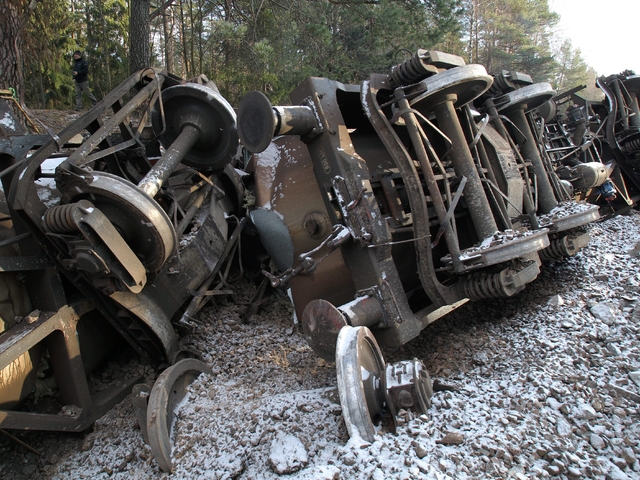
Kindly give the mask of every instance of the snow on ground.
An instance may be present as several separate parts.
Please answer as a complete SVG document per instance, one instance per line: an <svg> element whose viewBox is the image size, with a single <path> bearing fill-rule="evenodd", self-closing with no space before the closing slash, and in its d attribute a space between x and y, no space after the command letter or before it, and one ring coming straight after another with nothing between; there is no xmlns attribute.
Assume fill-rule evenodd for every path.
<svg viewBox="0 0 640 480"><path fill-rule="evenodd" d="M419 338L399 348L382 350L388 363L415 357L423 360L432 377L457 389L435 393L429 413L416 418L406 411L395 434L382 430L371 445L349 441L336 390L335 367L315 356L292 321L292 311L285 300L275 295L259 313L242 322L244 307L231 303L206 310L200 318L206 326L184 340L184 345L199 352L215 373L213 377L203 375L191 385L188 397L177 412L174 427L173 474L161 473L137 427L130 398L124 401L97 422L93 431L85 436L81 449L61 455L44 455L35 474L40 478L126 478L351 479L580 478L613 479L640 478L640 426L637 415L640 398L640 214L636 212L589 226L592 243L574 258L544 266L538 279L514 298L470 303L425 329ZM5 478L29 478L23 472L2 472ZM247 288L237 300L246 303L254 293Z"/></svg>

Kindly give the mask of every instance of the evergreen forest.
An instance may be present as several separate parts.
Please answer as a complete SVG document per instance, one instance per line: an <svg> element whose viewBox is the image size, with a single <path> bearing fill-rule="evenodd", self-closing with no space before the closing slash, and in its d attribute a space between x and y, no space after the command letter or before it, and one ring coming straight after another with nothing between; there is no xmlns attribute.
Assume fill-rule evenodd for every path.
<svg viewBox="0 0 640 480"><path fill-rule="evenodd" d="M3 0L0 15L0 29L10 30L6 25L10 16L14 16L13 43L18 80L0 69L0 88L18 87L21 99L31 108L67 108L72 104L73 82L70 72L73 52L80 49L90 63L91 89L100 99L141 65L163 68L186 79L202 73L216 82L222 94L234 105L249 90L261 90L276 103L286 103L291 89L306 76L325 76L345 83L361 81L373 72L386 72L420 48L440 50L462 56L467 63L481 63L491 73L504 69L526 72L536 81L549 81L559 91L584 83L592 84L596 74L585 62L576 48L555 32L559 16L551 10L547 0L82 0Z"/></svg>

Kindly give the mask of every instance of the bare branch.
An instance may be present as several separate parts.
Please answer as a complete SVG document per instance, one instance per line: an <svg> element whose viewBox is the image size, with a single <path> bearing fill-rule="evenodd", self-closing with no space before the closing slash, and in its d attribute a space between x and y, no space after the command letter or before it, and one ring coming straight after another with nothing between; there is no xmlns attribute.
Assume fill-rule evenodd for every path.
<svg viewBox="0 0 640 480"><path fill-rule="evenodd" d="M149 20L152 20L164 12L167 8L173 4L175 0L167 0L167 1L150 14Z"/></svg>

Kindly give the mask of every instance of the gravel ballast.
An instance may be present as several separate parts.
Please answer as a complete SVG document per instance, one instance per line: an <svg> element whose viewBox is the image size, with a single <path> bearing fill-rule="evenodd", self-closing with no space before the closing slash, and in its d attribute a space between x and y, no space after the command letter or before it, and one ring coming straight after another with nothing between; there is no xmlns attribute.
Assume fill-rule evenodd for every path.
<svg viewBox="0 0 640 480"><path fill-rule="evenodd" d="M397 349L382 349L387 362L417 358L423 360L432 378L455 389L435 392L428 414L417 417L403 411L396 434L381 429L372 445L349 439L341 414L334 365L325 362L313 354L293 320L292 308L283 296L271 295L258 313L242 323L245 307L230 303L206 309L199 317L204 326L183 340L183 346L198 352L214 372L214 376L200 375L177 410L173 433L173 474L162 473L138 429L130 397L97 421L93 430L66 450L53 442L70 442L65 435L49 435L41 458L4 439L0 445L2 458L12 453L25 456L21 466L0 470L2 478L212 478L370 479L563 478L640 479L640 426L637 419L640 396L640 214L635 212L588 226L592 239L588 246L574 257L543 267L538 279L513 298L469 303L425 329L418 338ZM256 288L248 285L236 296L240 303L250 301Z"/></svg>

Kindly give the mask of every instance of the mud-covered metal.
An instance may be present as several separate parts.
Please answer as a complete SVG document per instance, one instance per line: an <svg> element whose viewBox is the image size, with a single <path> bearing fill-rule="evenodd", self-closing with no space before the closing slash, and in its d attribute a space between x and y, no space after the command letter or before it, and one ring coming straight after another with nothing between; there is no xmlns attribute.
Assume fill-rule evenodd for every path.
<svg viewBox="0 0 640 480"><path fill-rule="evenodd" d="M603 95L603 100L589 100L581 95L586 86L578 86L562 93L534 113L536 124L542 135L545 151L551 160L557 174L567 186L572 197L599 205L605 216L628 210L640 199L640 171L639 167L640 149L640 118L638 103L638 93L640 89L640 77L629 72L599 78L596 83Z"/></svg>
<svg viewBox="0 0 640 480"><path fill-rule="evenodd" d="M559 176L550 153L545 144L545 127L535 120L541 117L537 110L548 103L557 95L549 83L533 83L528 75L516 72L502 71L494 76L494 84L487 94L476 100L476 107L487 114L491 123L501 135L512 147L516 158L521 164L520 169L525 188L523 199L524 209L529 215L525 222L528 227L537 230L543 228L548 230L550 242L554 245L567 244L563 237L569 235L574 236L574 230L595 221L600 217L598 207L584 202L576 202ZM583 240L579 242L571 242L572 248L567 249L549 248L540 252L540 257L548 262L558 260L565 256L574 254L588 242L588 233L581 232Z"/></svg>
<svg viewBox="0 0 640 480"><path fill-rule="evenodd" d="M325 78L307 78L291 94L291 107L273 107L263 94L252 92L243 98L239 115L239 135L252 155L247 166L255 182L255 206L264 218L274 219L266 229L263 220L256 222L257 231L265 231L271 253L276 245L286 246L273 260L280 272L264 271L274 287L288 289L311 349L327 360L335 355L342 389L352 392L343 407L351 434L372 440L374 419L380 414L383 392L366 386L371 379L385 377L377 345L402 345L419 334L427 325L470 300L506 297L517 294L538 276L543 261L550 262L576 253L590 240L584 226L599 219L598 206L573 201L555 170L533 112L556 95L549 84L535 84L528 75L509 71L491 77L481 65L466 65L460 57L422 50L388 74L374 74L360 84L348 85ZM369 329L357 359L355 333L350 347L341 347L339 338L358 327ZM306 114L289 116L291 128L281 130L279 117L290 108ZM293 243L293 263L283 262L280 253L290 250ZM368 364L366 381L357 371L363 362Z"/></svg>
<svg viewBox="0 0 640 480"><path fill-rule="evenodd" d="M405 62L352 85L321 77L307 78L291 92L291 105L274 106L262 92L248 92L239 105L239 118L212 82L202 75L189 82L157 69L146 69L131 76L84 115L58 133L0 137L0 172L5 200L0 203L0 284L8 293L0 311L0 428L82 431L124 397L139 380L134 375L100 393L92 391L86 378L119 340L124 340L144 358L163 367L177 362L179 333L199 328L198 311L220 293L231 292L227 281L234 257L247 262L265 275L257 295L262 297L268 285L287 291L311 348L324 359L336 361L343 414L350 434L372 442L380 416L395 417L401 409L425 413L433 393L425 366L417 359L386 365L377 345L399 346L418 336L428 325L467 302L513 296L535 280L544 264L576 254L589 243L588 224L599 219L601 207L614 212L630 207L640 196L640 79L630 71L597 80L606 100L591 103L578 96L579 88L557 95L548 83L535 83L525 72L505 71L490 75L482 65L468 65L455 55L421 49ZM189 359L168 368L153 388L140 386L135 390L134 408L162 470L171 471L169 428L175 400L205 364ZM17 410L41 380L37 372L53 375L60 399L58 411L36 412ZM146 398L149 391L154 401L146 416Z"/></svg>
<svg viewBox="0 0 640 480"><path fill-rule="evenodd" d="M274 286L290 288L294 306L313 349L323 357L330 357L341 325L367 325L381 344L400 345L417 336L425 326L470 299L511 296L537 277L539 260L537 252L549 246L548 229L531 220L536 218L537 184L519 170L517 145L495 131L488 118L478 118L467 105L486 94L494 81L481 65L465 65L461 58L421 51L409 63L394 68L395 75L376 74L358 85L347 85L324 78L309 78L291 93L293 107L272 107L261 94L252 93L243 98L239 119L239 136L251 137L250 125L266 125L250 149L254 153L250 165L255 181L256 207L273 212L273 218L281 218L288 231L278 229L279 244L293 244L295 262L279 275L267 272ZM298 120L295 138L276 128L277 111L301 106L315 113L315 123ZM323 248L337 227L345 230L339 249L318 261L306 254ZM375 309L351 309L366 297ZM499 283L500 288L486 288L490 277ZM279 135L268 145L263 136ZM443 60L429 65L430 58ZM522 207L528 197L528 209Z"/></svg>
<svg viewBox="0 0 640 480"><path fill-rule="evenodd" d="M62 306L57 312L44 312L35 310L17 325L0 335L0 370L3 382L2 397L6 395L7 382L12 380L6 373L11 372L21 377L14 381L26 380L26 375L38 368L39 356L35 351L43 346L47 346L50 364L55 373L55 378L63 407L62 412L51 413L10 410L0 410L0 424L2 428L13 429L61 431L84 431L97 419L126 397L134 384L141 380L137 376L122 380L117 387L97 393L91 391L85 377L96 362L87 358L88 353L83 350L89 345L103 353L111 343L109 327L93 314L93 306L86 300L74 304ZM19 368L24 364L23 355L29 351L31 369L27 372ZM25 393L24 389L18 398L12 401L20 400Z"/></svg>
<svg viewBox="0 0 640 480"><path fill-rule="evenodd" d="M161 469L166 472L171 472L172 466L171 452L172 453L171 431L174 414L174 410L187 393L188 386L202 373L212 375L212 369L200 360L192 359L183 359L168 368L159 376L149 394L145 423L148 440L153 454Z"/></svg>

